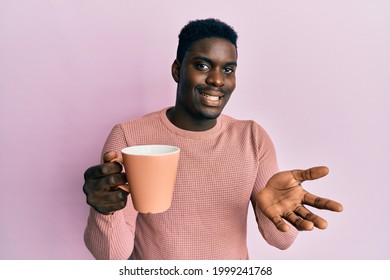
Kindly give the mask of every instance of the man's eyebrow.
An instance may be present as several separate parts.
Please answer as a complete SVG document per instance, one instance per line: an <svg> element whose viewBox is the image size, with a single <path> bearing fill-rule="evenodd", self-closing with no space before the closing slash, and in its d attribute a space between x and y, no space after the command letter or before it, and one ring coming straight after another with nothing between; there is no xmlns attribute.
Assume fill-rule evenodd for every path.
<svg viewBox="0 0 390 280"><path fill-rule="evenodd" d="M237 62L235 62L231 61L233 62L228 62L224 65L227 66L237 66Z"/></svg>
<svg viewBox="0 0 390 280"><path fill-rule="evenodd" d="M214 62L210 59L210 58L202 56L197 56L193 58L196 59L197 59L205 61L211 64ZM232 62L228 62L224 64L226 65L231 66L237 66L237 62L233 61Z"/></svg>

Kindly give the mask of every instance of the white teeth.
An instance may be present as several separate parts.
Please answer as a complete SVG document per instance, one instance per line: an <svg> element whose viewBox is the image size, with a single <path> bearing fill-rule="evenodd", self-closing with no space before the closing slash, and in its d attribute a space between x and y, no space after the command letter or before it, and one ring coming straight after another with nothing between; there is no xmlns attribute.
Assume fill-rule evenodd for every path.
<svg viewBox="0 0 390 280"><path fill-rule="evenodd" d="M219 100L219 97L217 96L211 96L204 93L201 93L202 95L206 97L206 98L210 100L215 101Z"/></svg>

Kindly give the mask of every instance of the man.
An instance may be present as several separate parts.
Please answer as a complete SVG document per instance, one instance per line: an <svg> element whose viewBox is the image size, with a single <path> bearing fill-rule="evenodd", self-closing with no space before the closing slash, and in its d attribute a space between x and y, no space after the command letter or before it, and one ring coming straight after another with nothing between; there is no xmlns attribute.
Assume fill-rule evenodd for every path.
<svg viewBox="0 0 390 280"><path fill-rule="evenodd" d="M254 206L259 231L268 243L281 249L286 249L293 243L299 230L324 229L327 225L326 221L305 208L305 204L321 209L342 212L342 206L337 202L312 195L302 188L301 183L306 180L316 179L325 176L329 170L325 167L316 167L306 170L278 171L275 150L270 138L263 128L253 121L240 121L221 114L235 88L237 61L237 35L233 28L217 19L195 20L185 26L180 33L176 60L172 64L172 75L177 84L177 92L175 106L115 126L108 137L102 153L102 164L88 169L85 173L84 191L91 209L85 234L85 243L96 259L249 259L246 238L248 202ZM124 147L142 144L163 144L181 147L180 161L172 205L167 212L156 214L142 214L135 211L126 191L119 187L127 183L121 164L120 150Z"/></svg>

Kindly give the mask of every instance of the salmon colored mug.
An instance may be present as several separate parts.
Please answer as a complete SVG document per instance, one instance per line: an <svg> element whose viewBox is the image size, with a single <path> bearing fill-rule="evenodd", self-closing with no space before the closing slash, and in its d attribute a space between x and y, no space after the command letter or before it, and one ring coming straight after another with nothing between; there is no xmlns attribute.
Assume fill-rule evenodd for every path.
<svg viewBox="0 0 390 280"><path fill-rule="evenodd" d="M160 213L168 210L171 206L179 159L180 152L180 148L174 146L162 145L141 145L139 146L132 146L122 149L123 164L124 166L131 196L134 207L138 212L145 213Z"/></svg>

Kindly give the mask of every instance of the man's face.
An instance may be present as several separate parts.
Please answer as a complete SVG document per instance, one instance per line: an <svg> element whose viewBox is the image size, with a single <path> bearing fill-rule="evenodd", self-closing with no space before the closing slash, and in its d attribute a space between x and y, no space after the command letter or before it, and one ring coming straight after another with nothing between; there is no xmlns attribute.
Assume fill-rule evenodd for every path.
<svg viewBox="0 0 390 280"><path fill-rule="evenodd" d="M188 118L196 119L196 121L214 119L218 117L227 103L236 85L235 73L237 65L237 54L235 46L227 40L220 38L208 38L196 41L186 53L181 65L176 61L176 75L173 68L174 79L178 82L178 91L177 96L176 109L186 113Z"/></svg>

